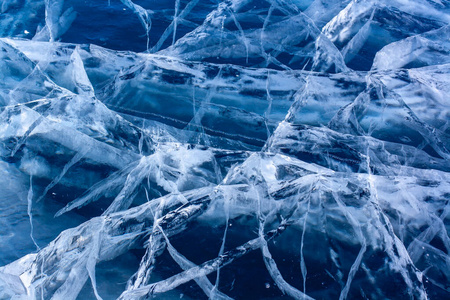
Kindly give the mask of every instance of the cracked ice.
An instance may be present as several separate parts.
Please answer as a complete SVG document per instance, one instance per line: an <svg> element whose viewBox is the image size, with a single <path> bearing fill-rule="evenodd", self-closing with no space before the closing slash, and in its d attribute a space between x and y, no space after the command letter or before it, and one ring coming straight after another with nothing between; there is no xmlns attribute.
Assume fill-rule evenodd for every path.
<svg viewBox="0 0 450 300"><path fill-rule="evenodd" d="M446 299L450 297L450 1L348 0L192 0L144 1L4 0L0 11L0 299L282 299Z"/></svg>

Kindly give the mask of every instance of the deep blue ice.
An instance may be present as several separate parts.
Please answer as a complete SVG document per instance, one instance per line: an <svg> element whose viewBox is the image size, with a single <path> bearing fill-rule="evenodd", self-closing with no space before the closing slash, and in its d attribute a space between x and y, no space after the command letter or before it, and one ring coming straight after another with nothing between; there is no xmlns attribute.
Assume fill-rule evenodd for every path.
<svg viewBox="0 0 450 300"><path fill-rule="evenodd" d="M0 5L0 299L450 299L450 2L446 0L224 0L133 0L5 0Z"/></svg>

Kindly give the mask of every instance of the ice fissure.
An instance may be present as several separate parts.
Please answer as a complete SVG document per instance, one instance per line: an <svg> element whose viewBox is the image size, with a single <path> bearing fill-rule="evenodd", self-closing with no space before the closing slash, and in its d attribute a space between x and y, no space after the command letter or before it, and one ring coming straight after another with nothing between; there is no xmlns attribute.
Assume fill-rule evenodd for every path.
<svg viewBox="0 0 450 300"><path fill-rule="evenodd" d="M132 0L89 1L59 0L4 0L0 10L0 299L342 299L448 299L450 290L450 1L342 0L180 0L154 1Z"/></svg>

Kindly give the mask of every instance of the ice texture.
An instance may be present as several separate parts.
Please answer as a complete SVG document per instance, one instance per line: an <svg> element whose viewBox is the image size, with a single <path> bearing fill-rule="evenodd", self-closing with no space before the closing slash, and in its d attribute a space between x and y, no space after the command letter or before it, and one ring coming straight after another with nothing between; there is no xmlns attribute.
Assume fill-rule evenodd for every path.
<svg viewBox="0 0 450 300"><path fill-rule="evenodd" d="M450 299L450 2L446 0L232 0L110 1L40 0L6 0L1 3L0 32L0 299L370 299Z"/></svg>

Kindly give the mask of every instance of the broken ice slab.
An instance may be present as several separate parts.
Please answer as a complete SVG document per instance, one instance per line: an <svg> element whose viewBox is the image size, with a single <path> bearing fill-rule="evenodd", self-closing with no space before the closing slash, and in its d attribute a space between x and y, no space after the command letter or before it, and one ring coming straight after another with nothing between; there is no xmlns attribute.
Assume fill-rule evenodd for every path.
<svg viewBox="0 0 450 300"><path fill-rule="evenodd" d="M30 43L25 41L4 39L5 41L20 50L31 60L38 64L43 72L58 85L78 94L91 90L99 100L111 109L129 115L165 123L175 127L198 131L204 130L210 135L240 140L250 144L262 146L268 134L285 115L291 104L293 93L302 86L306 74L302 71L284 72L265 69L256 70L227 65L220 65L184 62L178 59L163 56L147 54L135 54L128 52L116 52L95 46L78 47L68 44Z"/></svg>
<svg viewBox="0 0 450 300"><path fill-rule="evenodd" d="M448 160L432 156L424 151L409 145L379 140L370 136L356 136L337 132L325 127L320 128L283 122L278 127L265 146L267 151L274 153L282 153L299 158L304 161L321 165L337 171L348 171L365 173L370 172L383 175L400 174L411 172L424 172L428 169L434 169L448 172L450 168ZM418 169L413 171L410 167Z"/></svg>
<svg viewBox="0 0 450 300"><path fill-rule="evenodd" d="M447 65L408 70L382 71L370 73L345 73L333 75L312 75L307 77L305 86L294 96L295 101L289 111L286 120L293 124L302 125L325 126L342 133L361 136L368 135L380 140L418 147L433 156L448 159L450 143L448 128L449 106L445 100L445 96L448 92L448 86ZM418 96L424 94L428 97Z"/></svg>
<svg viewBox="0 0 450 300"><path fill-rule="evenodd" d="M1 52L0 67L2 71L0 74L0 109L5 106L39 100L44 97L51 98L63 94L63 90L53 83L46 75L42 73L38 66L19 50L2 40L0 42Z"/></svg>
<svg viewBox="0 0 450 300"><path fill-rule="evenodd" d="M100 261L114 258L141 243L147 232L146 228L154 221L152 212L157 206L159 201L154 201L127 213L95 218L77 227L62 232L60 236L37 254L29 255L23 259L2 268L2 273L20 276L22 281L25 285L27 292L44 297L64 295L68 299L75 299L89 276L95 276L95 265ZM169 207L176 204L185 197L175 197L164 200ZM46 275L44 281L40 280L44 271ZM77 253L72 252L76 249Z"/></svg>
<svg viewBox="0 0 450 300"><path fill-rule="evenodd" d="M449 20L447 15L441 10L447 4L435 5L427 1L422 1L412 6L406 5L401 1L368 1L363 3L352 1L333 18L323 29L323 34L333 42L341 52L348 67L357 70L370 70L374 57L381 48L387 45L412 36L434 30L446 25Z"/></svg>
<svg viewBox="0 0 450 300"><path fill-rule="evenodd" d="M155 147L146 131L136 131L135 127L108 110L101 114L102 104L95 110L95 100L79 96L75 96L56 100L43 110L45 115L38 114L40 107L36 107L32 110L25 106L9 108L2 112L4 129L1 135L4 147L1 148L3 157L11 163L17 164L25 173L52 181L46 191L58 184L76 187L82 192L98 182L82 199L88 203L106 195L114 195L116 203L125 197L127 202L132 201L142 181L146 181L151 195L163 192L173 192L186 190L217 183L226 171L228 163L226 158L233 156L233 152L205 149L199 149L180 144L173 140ZM88 129L94 121L98 124L95 131ZM89 112L95 113L96 119L89 119ZM75 118L78 113L83 114L81 118ZM103 135L107 133L112 133L111 137ZM85 173L80 178L79 173ZM98 130L104 126L104 130Z"/></svg>
<svg viewBox="0 0 450 300"><path fill-rule="evenodd" d="M419 198L430 194L404 194L402 187L405 183L415 187L414 177L396 177L395 181L371 174L350 176L346 173L337 173L284 156L255 154L241 165L231 170L223 185L214 189L195 189L181 195L170 195L129 210L91 220L76 228L63 232L60 237L38 253L2 268L3 273L20 276L26 287L39 293L41 285L47 286L44 291L53 291L57 294L81 289L80 285L93 275L93 266L103 260L113 258L133 247L139 247L153 219L153 212L162 205L168 209L164 216L170 223L159 228L169 236L180 234L186 235L200 225L176 221L171 216L187 217L183 209L208 194L208 209L199 215L198 220L203 226L218 225L224 222L223 216L228 216L229 222L238 228L257 228L262 216L265 220L265 232L270 235L272 230L280 226L279 219L284 217L289 226L277 239L276 243L269 242L269 246L278 259L294 249L302 249L308 274L314 278L335 278L326 280L329 286L337 285L334 289L323 290L322 286L307 279L307 293L314 297L348 295L357 295L360 291L349 287L354 286L362 288L366 294L378 297L389 295L414 295L418 298L424 298L424 289L419 275L412 265L406 250L395 235L387 217L404 208L405 200L413 206L424 202ZM415 226L410 220L431 225L435 211L430 210L429 215L417 220L416 214L405 215L400 223L394 223L396 230L403 230L405 242L410 241L417 231L410 232ZM180 283L215 270L207 267L217 260L213 259L176 275ZM393 290L387 284L374 289L369 280L383 281L388 277L404 288ZM279 269L287 281L296 285L288 275L299 270L281 263ZM305 169L303 176L295 172L296 180L285 176L279 170L289 168ZM204 239L206 243L216 243L222 239L221 231L214 231ZM392 189L398 191L396 202L384 201L386 195L374 191L390 193ZM445 185L441 185L436 192L437 197L448 192L448 177ZM176 249L182 253L189 247L189 243L177 243ZM256 250L262 246L257 239L250 238L249 244L259 245L248 250ZM47 277L42 281L38 280L41 266L46 270ZM182 231L171 231L172 226L186 225ZM232 259L238 252L232 251L223 253ZM168 279L154 283L163 289ZM240 263L251 263L245 259L249 254L245 251ZM71 266L80 272L62 272ZM264 165L269 167L261 170L254 168L258 165ZM72 256L73 249L80 249L79 255ZM233 280L224 273L222 281ZM431 189L436 187L421 184L422 188ZM318 257L316 249L324 249ZM169 290L178 287L176 282ZM246 248L245 244L236 251ZM191 273L198 268L201 272ZM159 272L157 265L154 272Z"/></svg>
<svg viewBox="0 0 450 300"><path fill-rule="evenodd" d="M160 54L179 57L192 61L203 61L217 63L228 63L238 65L256 67L268 67L274 69L304 69L309 70L313 67L314 57L316 53L316 40L320 35L321 28L316 26L321 22L313 23L319 19L327 19L326 14L316 15L311 7L311 14L307 9L304 14L301 9L305 9L305 3L280 3L273 1L226 1L219 4L216 10L210 13L203 24L181 38L172 46L159 52ZM322 49L326 56L332 56L334 52L340 53L333 46ZM328 13L332 14L332 7L336 9L340 6L326 3L330 9Z"/></svg>
<svg viewBox="0 0 450 300"><path fill-rule="evenodd" d="M390 44L385 46L376 54L372 68L374 70L381 70L405 68L415 68L436 65L444 65L450 63L450 42L450 26L448 25L435 30L412 36Z"/></svg>

